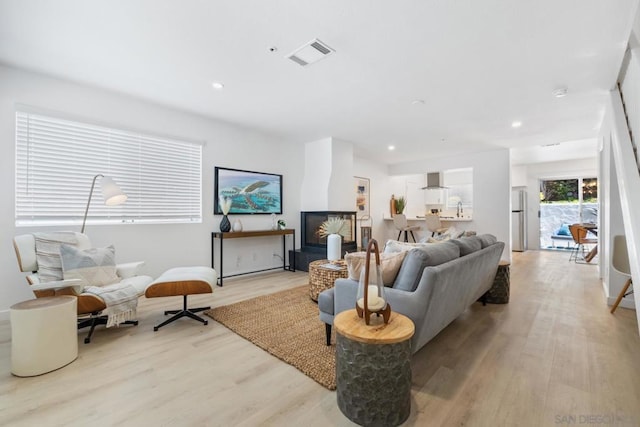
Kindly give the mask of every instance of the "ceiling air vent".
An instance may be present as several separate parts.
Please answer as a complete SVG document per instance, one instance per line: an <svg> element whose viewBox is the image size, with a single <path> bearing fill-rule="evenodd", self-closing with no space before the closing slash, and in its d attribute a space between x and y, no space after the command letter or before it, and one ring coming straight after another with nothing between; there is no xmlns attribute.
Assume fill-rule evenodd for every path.
<svg viewBox="0 0 640 427"><path fill-rule="evenodd" d="M314 39L299 48L289 55L288 58L302 66L306 66L316 62L335 52L334 50L319 40L318 39Z"/></svg>

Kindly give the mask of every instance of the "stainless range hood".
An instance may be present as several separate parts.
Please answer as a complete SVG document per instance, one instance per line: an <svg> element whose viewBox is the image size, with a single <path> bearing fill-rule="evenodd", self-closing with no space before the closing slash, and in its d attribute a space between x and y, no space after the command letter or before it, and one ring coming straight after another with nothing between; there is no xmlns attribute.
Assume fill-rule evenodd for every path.
<svg viewBox="0 0 640 427"><path fill-rule="evenodd" d="M448 188L443 186L442 185L443 181L442 176L442 172L433 172L425 174L427 175L426 176L427 185L421 188L425 190L434 189L441 189Z"/></svg>

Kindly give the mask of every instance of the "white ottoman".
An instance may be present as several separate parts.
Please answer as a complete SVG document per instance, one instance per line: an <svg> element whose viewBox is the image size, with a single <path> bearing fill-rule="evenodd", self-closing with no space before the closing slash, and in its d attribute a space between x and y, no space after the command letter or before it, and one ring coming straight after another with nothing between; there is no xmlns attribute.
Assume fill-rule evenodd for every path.
<svg viewBox="0 0 640 427"><path fill-rule="evenodd" d="M20 377L37 376L58 369L74 361L78 355L77 320L77 298L73 296L57 296L40 298L21 302L11 306L10 311L12 338L12 374Z"/></svg>

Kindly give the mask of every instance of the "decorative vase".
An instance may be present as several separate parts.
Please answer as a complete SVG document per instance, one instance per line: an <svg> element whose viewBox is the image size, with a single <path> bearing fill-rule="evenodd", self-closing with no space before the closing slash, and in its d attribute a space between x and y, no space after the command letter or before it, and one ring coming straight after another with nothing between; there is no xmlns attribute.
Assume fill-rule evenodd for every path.
<svg viewBox="0 0 640 427"><path fill-rule="evenodd" d="M233 226L233 230L234 232L238 232L242 231L242 224L240 220L238 219L237 218L234 222Z"/></svg>
<svg viewBox="0 0 640 427"><path fill-rule="evenodd" d="M327 258L329 261L333 261L341 259L341 245L342 237L338 234L331 234L327 236Z"/></svg>
<svg viewBox="0 0 640 427"><path fill-rule="evenodd" d="M229 232L231 229L231 224L229 220L227 215L223 215L223 217L220 223L220 231L223 232Z"/></svg>

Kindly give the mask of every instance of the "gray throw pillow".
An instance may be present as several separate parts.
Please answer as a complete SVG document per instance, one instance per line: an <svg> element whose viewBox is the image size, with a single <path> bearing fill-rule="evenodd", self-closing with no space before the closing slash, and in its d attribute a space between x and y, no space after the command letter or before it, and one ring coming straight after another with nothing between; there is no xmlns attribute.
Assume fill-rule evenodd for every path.
<svg viewBox="0 0 640 427"><path fill-rule="evenodd" d="M464 237L457 239L453 239L450 241L458 246L460 251L460 256L464 256L474 252L482 249L482 244L478 236L471 236L469 237Z"/></svg>
<svg viewBox="0 0 640 427"><path fill-rule="evenodd" d="M420 281L424 267L439 265L457 258L461 255L458 246L449 242L442 242L444 243L432 244L425 247L412 249L407 253L392 288L412 292L416 289Z"/></svg>
<svg viewBox="0 0 640 427"><path fill-rule="evenodd" d="M482 249L483 249L496 243L497 242L497 238L493 235L489 234L484 234L477 236L480 240Z"/></svg>

